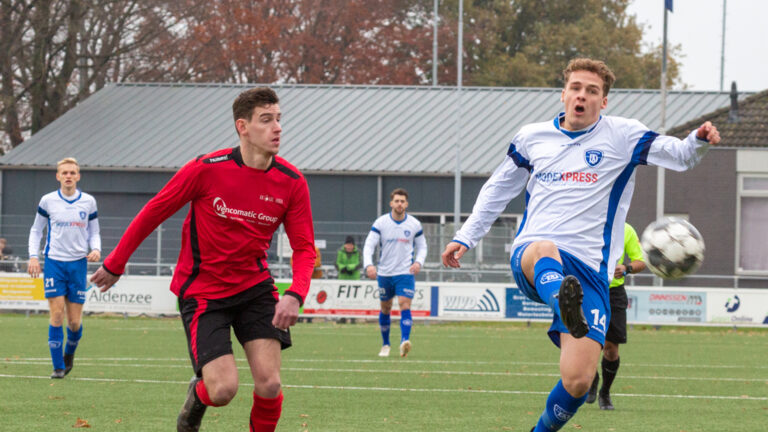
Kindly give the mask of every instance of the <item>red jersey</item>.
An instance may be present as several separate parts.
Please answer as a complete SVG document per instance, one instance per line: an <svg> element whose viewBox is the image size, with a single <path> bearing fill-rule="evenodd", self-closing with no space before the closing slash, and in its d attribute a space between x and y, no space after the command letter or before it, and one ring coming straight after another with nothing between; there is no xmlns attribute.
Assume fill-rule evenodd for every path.
<svg viewBox="0 0 768 432"><path fill-rule="evenodd" d="M265 170L252 169L243 163L240 147L217 151L190 161L146 204L129 226L117 246L104 261L104 268L111 273L121 275L130 256L147 236L161 223L190 201L192 205L183 225L181 250L171 283L171 291L181 298L193 297L211 299L231 296L270 278L265 255L274 233L282 222L293 250L293 282L288 292L303 301L307 294L315 259L314 236L308 187L305 178L297 169L278 156L273 157L271 165Z"/></svg>

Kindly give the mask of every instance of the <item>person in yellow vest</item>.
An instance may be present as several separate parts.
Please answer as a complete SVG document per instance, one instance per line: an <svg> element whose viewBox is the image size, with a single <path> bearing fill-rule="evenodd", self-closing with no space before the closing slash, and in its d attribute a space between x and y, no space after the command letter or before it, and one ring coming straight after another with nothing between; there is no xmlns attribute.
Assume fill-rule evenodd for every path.
<svg viewBox="0 0 768 432"><path fill-rule="evenodd" d="M625 222L624 237L624 253L618 262L610 286L609 294L610 298L611 316L610 322L606 336L601 367L603 375L603 382L598 395L599 373L596 374L588 394L587 403L594 403L597 398L601 410L614 410L610 395L610 388L617 374L619 366L619 344L627 343L627 333L626 329L627 319L626 311L628 304L628 299L625 287L625 275L637 273L646 268L643 258L641 246L636 232L631 225ZM628 260L626 265L622 264Z"/></svg>

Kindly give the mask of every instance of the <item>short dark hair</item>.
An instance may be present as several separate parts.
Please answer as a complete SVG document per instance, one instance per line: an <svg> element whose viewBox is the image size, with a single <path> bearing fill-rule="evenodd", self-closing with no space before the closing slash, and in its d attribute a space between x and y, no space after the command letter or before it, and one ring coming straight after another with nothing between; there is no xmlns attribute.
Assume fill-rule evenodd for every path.
<svg viewBox="0 0 768 432"><path fill-rule="evenodd" d="M233 103L232 107L234 120L243 119L250 120L256 107L262 107L279 103L278 97L274 90L267 87L257 87L245 91L239 94Z"/></svg>
<svg viewBox="0 0 768 432"><path fill-rule="evenodd" d="M576 58L571 60L563 72L564 82L566 86L572 72L583 70L597 74L603 81L603 97L607 96L611 87L615 81L615 75L607 65L603 61L586 58Z"/></svg>
<svg viewBox="0 0 768 432"><path fill-rule="evenodd" d="M397 195L401 195L406 197L406 201L408 198L408 193L405 189L401 188L397 188L393 190L390 195L390 200L394 199L394 196Z"/></svg>

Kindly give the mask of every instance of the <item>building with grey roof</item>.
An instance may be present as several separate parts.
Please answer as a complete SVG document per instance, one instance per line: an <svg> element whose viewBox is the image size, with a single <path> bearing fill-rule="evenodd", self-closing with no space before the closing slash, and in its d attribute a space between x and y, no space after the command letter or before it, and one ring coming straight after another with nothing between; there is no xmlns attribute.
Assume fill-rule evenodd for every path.
<svg viewBox="0 0 768 432"><path fill-rule="evenodd" d="M332 263L335 250L350 233L361 243L376 215L388 210L388 192L399 186L410 191L410 212L419 216L428 228L429 261L436 263L445 240L452 234L453 193L457 143L461 140L461 213L468 214L486 177L504 159L509 142L521 125L553 118L562 108L559 88L464 88L460 93L453 87L273 85L281 100L283 135L280 154L304 172L309 183L318 240L325 240L324 264ZM97 197L106 253L111 250L132 216L154 195L180 166L198 155L238 144L230 107L237 94L253 85L209 84L113 84L102 89L0 159L2 194L0 204L0 235L7 237L16 250L25 250L26 236L40 196L59 187L53 175L56 162L65 156L77 157L83 170L82 189ZM668 92L666 126L680 125L731 104L728 92ZM612 89L605 114L636 118L654 130L660 127L659 91ZM488 247L475 255L478 264L491 262L502 269L509 258L504 246L514 234L525 205L521 196L510 202L504 217L489 235ZM174 262L178 251L178 230L184 209L165 225L162 238L146 240L134 260ZM639 169L637 192L629 219L640 231L653 217L655 205L655 169ZM737 150L715 150L703 163L736 159ZM708 258L702 273L734 274L732 254L728 266L711 266ZM694 215L694 199L671 206L675 212ZM673 197L677 188L687 188L685 175L666 188ZM702 205L711 205L703 193Z"/></svg>

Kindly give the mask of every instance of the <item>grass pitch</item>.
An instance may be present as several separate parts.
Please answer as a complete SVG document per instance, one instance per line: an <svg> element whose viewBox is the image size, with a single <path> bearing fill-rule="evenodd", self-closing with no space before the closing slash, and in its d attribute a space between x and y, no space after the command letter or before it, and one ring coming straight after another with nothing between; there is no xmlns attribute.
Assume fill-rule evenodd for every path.
<svg viewBox="0 0 768 432"><path fill-rule="evenodd" d="M508 323L416 323L412 332L413 350L406 359L398 358L394 344L391 358L376 357L381 343L377 325L317 322L297 325L292 331L294 346L284 352L282 375L285 398L279 431L529 431L539 417L550 389L558 379L558 351L548 340L545 326ZM0 395L0 431L62 431L85 426L95 431L172 431L191 375L184 334L179 318L163 319L88 316L84 318L85 330L72 373L63 380L49 380L51 368L47 344L47 315L0 314ZM563 430L620 431L729 431L764 430L768 421L768 329L679 328L669 327L660 330L636 327L629 332L629 343L621 347L621 369L612 389L615 412L600 411L596 404L583 406ZM229 406L207 410L202 431L247 431L252 392L249 372L241 349L233 338L241 379L241 390ZM396 321L393 326L392 342L400 339Z"/></svg>

